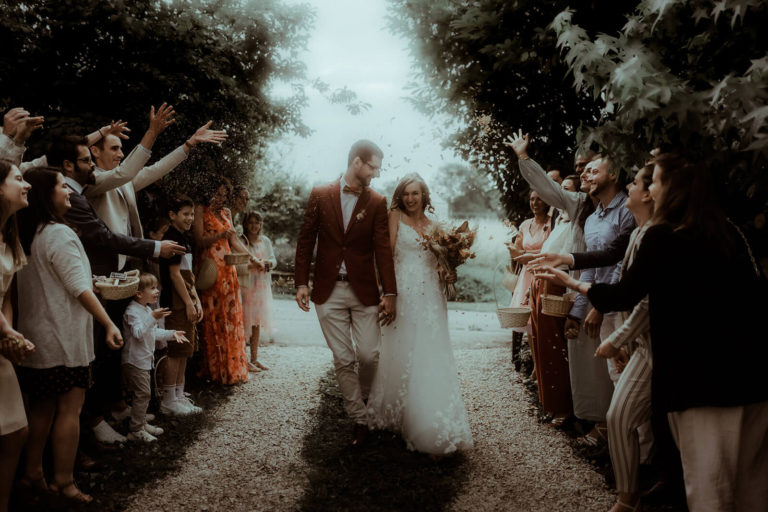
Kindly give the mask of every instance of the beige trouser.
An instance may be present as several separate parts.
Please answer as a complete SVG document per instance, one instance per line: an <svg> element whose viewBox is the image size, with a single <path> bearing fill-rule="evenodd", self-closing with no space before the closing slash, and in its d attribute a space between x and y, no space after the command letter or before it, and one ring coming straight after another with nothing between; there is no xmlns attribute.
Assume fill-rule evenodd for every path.
<svg viewBox="0 0 768 512"><path fill-rule="evenodd" d="M606 340L624 323L624 319L617 313L605 313L600 329L600 335L599 335L601 343ZM608 373L613 384L615 386L617 383L621 374L617 370L614 360L609 358L607 362Z"/></svg>
<svg viewBox="0 0 768 512"><path fill-rule="evenodd" d="M755 512L768 510L768 401L758 403L734 407L698 407L667 414L671 431L681 455L689 512Z"/></svg>
<svg viewBox="0 0 768 512"><path fill-rule="evenodd" d="M131 419L129 429L132 432L142 430L146 421L146 413L151 397L151 378L150 374L151 370L142 370L130 364L122 364L122 377L124 389L128 394L132 395Z"/></svg>
<svg viewBox="0 0 768 512"><path fill-rule="evenodd" d="M363 399L367 398L378 363L380 343L380 328L378 322L378 306L364 306L359 300L348 282L337 282L328 300L315 306L321 328L327 343L333 354L335 370L347 413L356 423L367 424L366 412Z"/></svg>

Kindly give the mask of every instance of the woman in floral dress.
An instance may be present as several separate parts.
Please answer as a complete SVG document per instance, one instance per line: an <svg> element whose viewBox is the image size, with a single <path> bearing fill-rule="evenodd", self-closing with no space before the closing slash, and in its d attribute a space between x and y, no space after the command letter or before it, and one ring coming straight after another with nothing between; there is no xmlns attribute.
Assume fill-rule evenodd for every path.
<svg viewBox="0 0 768 512"><path fill-rule="evenodd" d="M194 233L197 251L198 267L204 258L212 259L217 268L217 277L214 284L208 289L199 292L204 314L202 328L204 341L201 376L223 384L234 384L248 381L248 365L243 324L243 312L239 296L239 287L235 266L225 264L224 256L232 252L247 253L246 249L239 241L233 227L230 210L226 208L233 188L224 178L212 177L213 185L210 189L215 191L214 195L195 207Z"/></svg>

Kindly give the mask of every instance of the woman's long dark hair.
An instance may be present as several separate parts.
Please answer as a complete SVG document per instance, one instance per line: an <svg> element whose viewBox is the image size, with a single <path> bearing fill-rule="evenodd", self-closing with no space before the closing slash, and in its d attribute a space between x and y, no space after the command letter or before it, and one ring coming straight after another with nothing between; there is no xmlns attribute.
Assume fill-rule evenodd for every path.
<svg viewBox="0 0 768 512"><path fill-rule="evenodd" d="M653 161L661 170L661 181L664 186L664 192L660 202L656 202L653 218L655 224L669 224L677 230L688 230L698 236L713 243L713 248L723 248L726 253L733 237L725 214L722 209L717 194L711 169L704 163L682 153L668 152L657 156Z"/></svg>
<svg viewBox="0 0 768 512"><path fill-rule="evenodd" d="M17 221L17 213L8 216L4 225L0 227L2 232L3 242L11 248L15 264L20 264L22 254L19 245L19 231ZM14 164L8 160L0 159L0 184L5 182L13 168ZM3 209L3 204L0 200L0 213L4 214Z"/></svg>
<svg viewBox="0 0 768 512"><path fill-rule="evenodd" d="M19 212L18 216L21 244L25 254L30 254L32 241L39 231L47 224L59 223L67 224L63 217L57 212L51 197L58 182L58 176L62 174L56 168L42 167L36 167L25 172L24 178L32 187L28 194L29 206Z"/></svg>

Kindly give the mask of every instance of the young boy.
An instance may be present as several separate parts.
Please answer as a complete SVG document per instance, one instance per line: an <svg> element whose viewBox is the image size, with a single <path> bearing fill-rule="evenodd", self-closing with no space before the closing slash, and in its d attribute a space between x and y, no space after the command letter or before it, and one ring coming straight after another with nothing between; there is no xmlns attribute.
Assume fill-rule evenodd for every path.
<svg viewBox="0 0 768 512"><path fill-rule="evenodd" d="M164 363L162 398L160 409L161 414L177 416L200 413L202 409L194 405L185 395L184 388L187 359L193 355L196 344L195 324L202 320L203 315L201 305L194 284L194 275L192 269L192 255L190 243L185 234L191 229L194 219L194 203L189 197L182 195L170 200L168 204L168 214L171 224L163 236L163 240L173 240L186 248L186 254L161 260L160 269L162 292L160 299L160 305L171 310L165 321L166 328L184 331L191 343L181 343L169 342L166 362Z"/></svg>
<svg viewBox="0 0 768 512"><path fill-rule="evenodd" d="M164 433L161 428L150 425L145 418L151 394L150 377L157 342L173 340L177 343L189 343L182 331L177 331L162 329L157 326L158 321L169 314L168 309L160 308L154 310L148 305L157 301L159 294L157 278L153 274L141 273L138 290L133 300L127 307L123 317L123 336L125 345L122 354L122 373L124 389L133 397L128 440L147 442L157 441L156 436Z"/></svg>

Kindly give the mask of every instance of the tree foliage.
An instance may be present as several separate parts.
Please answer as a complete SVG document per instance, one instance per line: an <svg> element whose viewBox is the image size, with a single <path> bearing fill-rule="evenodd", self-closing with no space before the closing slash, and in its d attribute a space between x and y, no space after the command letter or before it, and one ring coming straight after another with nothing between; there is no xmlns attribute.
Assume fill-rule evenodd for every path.
<svg viewBox="0 0 768 512"><path fill-rule="evenodd" d="M21 106L46 118L46 134L33 137L31 154L41 154L50 133L63 132L87 133L113 119L128 120L134 132L129 146L138 141L146 127L149 107L167 101L175 106L178 121L162 135L154 149L161 156L183 142L197 127L212 119L216 128L226 128L230 138L222 148L197 149L180 170L171 175L175 187L184 191L200 171L215 171L241 183L249 175L271 138L287 132L308 133L298 114L305 101L303 87L295 87L292 94L279 101L264 95L270 81L303 78L304 68L299 58L313 15L305 5L284 5L278 0L173 0L48 0L14 1L0 3L0 48L0 107Z"/></svg>
<svg viewBox="0 0 768 512"><path fill-rule="evenodd" d="M574 20L572 10L564 10L552 23L572 76L574 89L600 100L601 112L598 122L585 123L578 137L581 144L597 143L626 167L643 163L651 148L669 146L686 148L712 164L721 174L726 187L729 214L741 221L751 220L754 228L764 229L765 211L768 207L768 104L768 40L764 33L768 20L768 3L756 0L648 0L640 2L623 27L592 37Z"/></svg>
<svg viewBox="0 0 768 512"><path fill-rule="evenodd" d="M536 137L537 157L544 162L571 169L576 145L576 131L582 122L596 123L600 112L598 102L589 94L574 90L564 81L568 68L557 47L555 33L548 28L555 16L569 5L568 1L502 0L410 0L406 2L393 2L392 28L410 38L416 65L425 79L425 85L412 85L414 103L428 113L445 113L462 119L463 127L446 142L481 172L487 172L495 179L507 212L515 222L530 214L527 205L527 186L514 165L515 157L502 143L507 134L522 127ZM622 3L595 0L581 3L590 9L590 14L579 18L583 24L595 32L622 19Z"/></svg>
<svg viewBox="0 0 768 512"><path fill-rule="evenodd" d="M501 210L500 195L491 177L468 166L461 164L446 164L439 169L441 179L436 181L434 189L437 194L448 203L451 216L458 218L469 218L492 215L497 216L502 214Z"/></svg>

